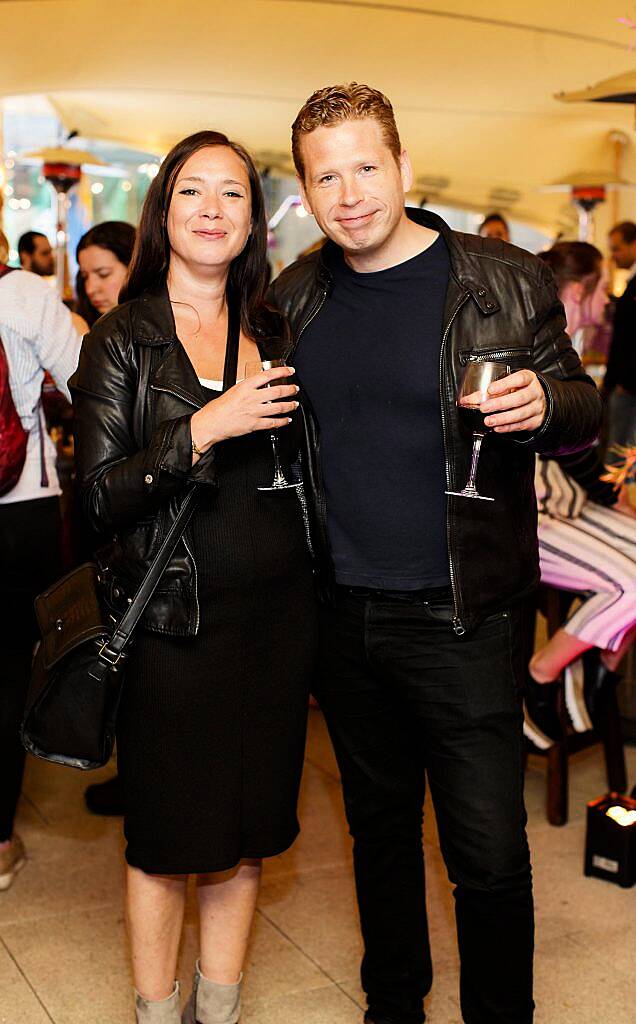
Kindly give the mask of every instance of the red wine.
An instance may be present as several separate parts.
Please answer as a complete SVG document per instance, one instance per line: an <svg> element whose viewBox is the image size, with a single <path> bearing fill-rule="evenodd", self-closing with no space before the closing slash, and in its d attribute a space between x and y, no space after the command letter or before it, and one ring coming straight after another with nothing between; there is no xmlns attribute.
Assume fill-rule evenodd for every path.
<svg viewBox="0 0 636 1024"><path fill-rule="evenodd" d="M470 431L474 433L484 433L489 432L492 428L485 425L484 420L485 414L481 412L478 405L471 405L467 406L458 404L457 408L462 424Z"/></svg>

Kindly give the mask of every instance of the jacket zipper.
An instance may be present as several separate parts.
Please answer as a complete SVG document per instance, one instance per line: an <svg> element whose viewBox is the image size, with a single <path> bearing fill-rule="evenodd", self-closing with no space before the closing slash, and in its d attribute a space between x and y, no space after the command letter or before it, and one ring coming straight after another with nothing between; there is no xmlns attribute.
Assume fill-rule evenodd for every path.
<svg viewBox="0 0 636 1024"><path fill-rule="evenodd" d="M202 407L177 388L171 388L161 387L151 383L150 390L169 394L187 403L196 409L200 409Z"/></svg>
<svg viewBox="0 0 636 1024"><path fill-rule="evenodd" d="M308 506L303 484L301 480L296 486L296 492L301 506L305 532L306 541L310 556L314 558L314 551L311 537L309 521Z"/></svg>
<svg viewBox="0 0 636 1024"><path fill-rule="evenodd" d="M186 538L184 534L182 539L187 552L192 561L194 572L194 599L196 611L195 626L195 636L198 632L200 621L200 610L198 598L198 576L196 562L193 554L189 546Z"/></svg>
<svg viewBox="0 0 636 1024"><path fill-rule="evenodd" d="M292 359L297 349L302 335L306 329L317 315L323 306L327 296L327 288L323 288L321 293L307 318L300 328L290 353ZM328 536L325 501L322 492L322 484L320 484L319 492L317 501L319 522L322 531L322 535L325 543L328 543L326 539ZM320 440L318 436L316 438L316 454L317 472L319 472L320 458ZM306 503L306 497L303 490L303 497ZM328 545L324 551L328 553ZM307 529L308 527L308 514L307 516Z"/></svg>
<svg viewBox="0 0 636 1024"><path fill-rule="evenodd" d="M452 482L450 476L450 462L447 447L447 429L444 411L443 376L443 364L446 342L452 325L460 309L469 297L470 292L465 292L458 301L452 313L443 335L440 353L440 366L439 387L446 477L448 490L451 490ZM458 636L463 635L466 631L459 615L459 605L457 584L452 556L450 521L450 517L447 513L446 525L448 553L449 561L449 570L454 607L454 616L452 622L454 632Z"/></svg>
<svg viewBox="0 0 636 1024"><path fill-rule="evenodd" d="M200 609L198 597L198 574L196 562L193 553L190 548L184 533L182 539L187 552L192 562L194 573L194 585L193 590L196 613L195 622L195 636L198 632L200 621ZM177 389L172 389L161 387L151 384L150 389L156 391L170 394L191 405L195 408L199 408L199 406L184 394Z"/></svg>
<svg viewBox="0 0 636 1024"><path fill-rule="evenodd" d="M496 350L482 350L476 353L472 350L465 350L460 353L460 364L465 365L469 362L477 362L494 361L520 356L531 355L531 349L528 347L517 347L519 348Z"/></svg>

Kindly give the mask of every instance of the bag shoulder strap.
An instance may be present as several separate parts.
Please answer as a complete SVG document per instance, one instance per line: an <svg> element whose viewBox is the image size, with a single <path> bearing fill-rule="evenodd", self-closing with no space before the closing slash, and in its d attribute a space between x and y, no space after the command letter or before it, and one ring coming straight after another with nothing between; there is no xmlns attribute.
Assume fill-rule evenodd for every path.
<svg viewBox="0 0 636 1024"><path fill-rule="evenodd" d="M100 659L109 667L115 666L122 656L132 634L155 590L181 538L194 511L199 495L199 486L194 486L187 494L173 523L161 544L159 549L130 604L116 625L112 636L100 649Z"/></svg>

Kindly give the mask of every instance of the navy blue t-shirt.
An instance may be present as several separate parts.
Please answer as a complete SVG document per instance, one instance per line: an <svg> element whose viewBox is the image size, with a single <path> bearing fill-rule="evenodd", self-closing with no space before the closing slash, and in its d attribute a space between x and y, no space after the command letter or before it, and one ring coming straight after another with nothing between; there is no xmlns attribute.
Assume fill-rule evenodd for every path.
<svg viewBox="0 0 636 1024"><path fill-rule="evenodd" d="M338 584L396 590L411 590L449 585L449 572L445 523L445 473L439 389L439 366L444 308L450 265L446 244L440 235L427 250L396 266L377 272L357 273L346 264L342 251L330 244L326 251L334 286L319 313L303 333L293 361L317 418L321 441L320 455L327 502L328 535Z"/></svg>

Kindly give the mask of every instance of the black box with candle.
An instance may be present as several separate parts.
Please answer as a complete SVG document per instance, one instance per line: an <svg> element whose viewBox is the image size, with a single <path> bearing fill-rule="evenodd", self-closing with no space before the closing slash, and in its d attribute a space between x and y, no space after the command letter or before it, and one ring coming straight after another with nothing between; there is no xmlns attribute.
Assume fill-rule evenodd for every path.
<svg viewBox="0 0 636 1024"><path fill-rule="evenodd" d="M616 793L610 793L587 803L587 830L585 860L585 874L605 879L616 883L626 888L631 887L636 881L636 800Z"/></svg>

